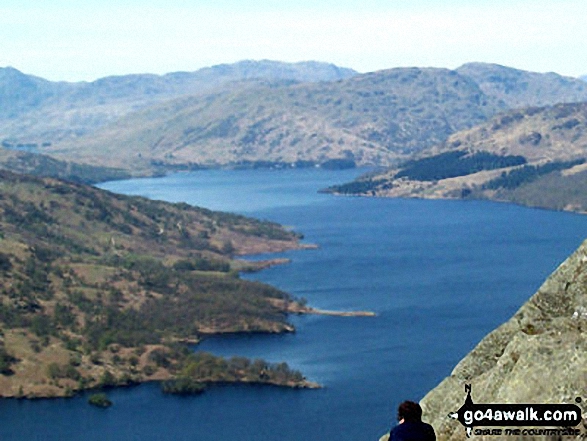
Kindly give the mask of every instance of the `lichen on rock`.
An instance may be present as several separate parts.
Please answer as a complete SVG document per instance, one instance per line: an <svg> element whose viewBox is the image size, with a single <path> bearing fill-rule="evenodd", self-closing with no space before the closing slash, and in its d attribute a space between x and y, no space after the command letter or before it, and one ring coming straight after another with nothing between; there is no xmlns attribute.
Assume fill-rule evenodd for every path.
<svg viewBox="0 0 587 441"><path fill-rule="evenodd" d="M566 261L562 263L531 298L521 307L511 319L487 335L468 355L459 362L450 375L420 401L424 411L424 420L432 424L439 440L462 440L466 438L465 429L456 421L447 417L448 413L459 410L465 399L464 384L471 384L475 403L551 403L555 404L574 403L577 397L584 398L579 405L584 416L587 409L585 402L587 382L587 240ZM476 439L497 440L496 436L475 436ZM585 421L576 428L586 431ZM541 435L540 440L548 439ZM510 436L508 440L516 439Z"/></svg>

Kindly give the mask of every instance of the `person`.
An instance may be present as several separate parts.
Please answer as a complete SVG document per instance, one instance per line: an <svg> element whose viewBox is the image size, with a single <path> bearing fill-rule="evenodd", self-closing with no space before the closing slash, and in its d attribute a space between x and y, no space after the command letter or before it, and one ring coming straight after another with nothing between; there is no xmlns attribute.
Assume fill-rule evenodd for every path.
<svg viewBox="0 0 587 441"><path fill-rule="evenodd" d="M422 422L422 409L419 404L411 401L405 401L399 405L397 417L399 421L398 425L391 429L389 437L389 441L436 441L436 436L433 427L429 424Z"/></svg>

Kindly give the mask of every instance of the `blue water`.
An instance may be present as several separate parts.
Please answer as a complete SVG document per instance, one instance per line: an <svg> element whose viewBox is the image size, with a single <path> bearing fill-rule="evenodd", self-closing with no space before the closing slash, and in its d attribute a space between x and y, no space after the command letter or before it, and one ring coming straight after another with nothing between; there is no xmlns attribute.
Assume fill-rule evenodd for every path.
<svg viewBox="0 0 587 441"><path fill-rule="evenodd" d="M155 384L108 392L115 405L107 411L90 407L85 395L67 400L16 401L0 399L0 439L5 440L333 440L375 440L390 427L397 404L405 399L417 400L440 382L483 336L509 318L546 278L581 242L587 233L587 217L487 202L401 200L335 197L316 193L317 188L350 180L358 171L296 170L204 171L151 179L141 179L108 183L101 187L117 192L188 203L274 220L305 234L305 242L319 244L319 249L280 253L293 261L246 277L264 281L308 300L312 306L328 309L375 311L378 317L291 316L296 334L217 337L206 340L198 348L224 355L242 355L286 362L325 386L322 390L291 390L272 387L218 386L197 397L182 398L162 395Z"/></svg>

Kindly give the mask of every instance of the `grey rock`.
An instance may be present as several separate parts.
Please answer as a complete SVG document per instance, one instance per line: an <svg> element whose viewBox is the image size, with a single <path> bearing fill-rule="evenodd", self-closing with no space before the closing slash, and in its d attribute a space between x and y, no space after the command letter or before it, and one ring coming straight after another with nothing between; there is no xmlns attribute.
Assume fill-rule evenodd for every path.
<svg viewBox="0 0 587 441"><path fill-rule="evenodd" d="M472 385L472 398L475 403L506 403L529 404L533 403L574 404L577 397L584 399L579 405L584 416L587 409L585 405L587 382L587 240L563 263L555 271L511 319L490 333L464 358L459 362L450 375L424 397L421 403L424 412L423 419L433 425L439 440L460 441L466 439L466 433L460 423L448 417L448 413L457 411L463 404L466 396L464 387L466 383ZM499 440L497 436L474 436L478 440ZM585 419L577 428L587 434ZM505 435L501 438L512 441L519 438ZM534 439L548 440L544 435ZM530 435L518 439L531 440ZM386 435L380 441L388 440Z"/></svg>

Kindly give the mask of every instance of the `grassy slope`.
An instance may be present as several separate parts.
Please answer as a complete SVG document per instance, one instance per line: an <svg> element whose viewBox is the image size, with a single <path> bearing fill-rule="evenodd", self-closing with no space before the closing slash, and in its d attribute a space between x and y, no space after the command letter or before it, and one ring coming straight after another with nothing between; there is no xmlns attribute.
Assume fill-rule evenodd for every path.
<svg viewBox="0 0 587 441"><path fill-rule="evenodd" d="M292 330L285 320L284 309L276 306L287 294L268 286L239 279L232 266L243 268L232 256L242 253L274 251L297 247L297 236L273 224L188 206L115 195L94 188L52 179L33 178L0 171L0 362L0 396L60 396L80 388L172 377L182 370L186 355L181 348L169 348L171 342L196 339L201 332L230 332L241 331L278 332ZM168 362L161 364L152 351L163 351Z"/></svg>

